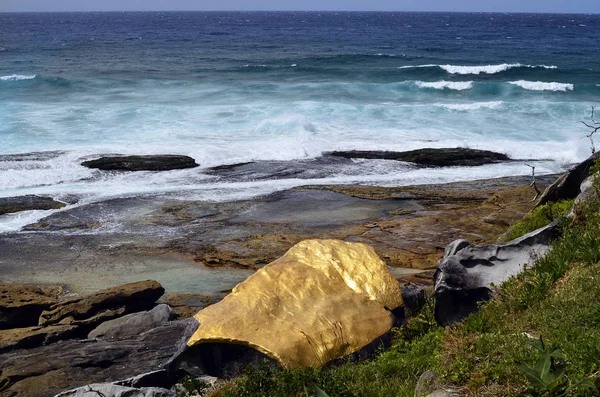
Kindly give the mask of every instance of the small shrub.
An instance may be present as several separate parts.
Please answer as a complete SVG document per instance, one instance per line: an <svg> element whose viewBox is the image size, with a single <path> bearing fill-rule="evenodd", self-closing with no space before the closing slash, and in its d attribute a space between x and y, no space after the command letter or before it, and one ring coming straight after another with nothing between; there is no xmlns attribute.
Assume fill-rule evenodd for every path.
<svg viewBox="0 0 600 397"><path fill-rule="evenodd" d="M188 375L181 379L179 383L183 389L180 394L180 397L185 397L199 395L203 395L209 390L210 386L206 383L202 381L195 377Z"/></svg>

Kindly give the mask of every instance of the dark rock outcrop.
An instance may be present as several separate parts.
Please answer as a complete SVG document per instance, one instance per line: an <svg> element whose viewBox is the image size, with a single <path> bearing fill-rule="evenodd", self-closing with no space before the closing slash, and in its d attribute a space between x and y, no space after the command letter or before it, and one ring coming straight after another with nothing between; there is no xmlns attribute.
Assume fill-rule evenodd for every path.
<svg viewBox="0 0 600 397"><path fill-rule="evenodd" d="M490 299L493 285L499 285L510 277L519 273L525 265L531 265L550 250L550 243L557 235L557 220L551 224L505 244L497 245L475 246L464 240L456 240L447 247L444 256L440 262L434 276L435 304L434 314L437 322L444 327L460 321L477 309L480 303Z"/></svg>
<svg viewBox="0 0 600 397"><path fill-rule="evenodd" d="M31 286L27 285L0 283L0 329L18 328L34 326L37 326L39 317L42 312L58 302L57 296L65 292L59 288Z"/></svg>
<svg viewBox="0 0 600 397"><path fill-rule="evenodd" d="M79 331L85 335L102 322L131 313L152 308L164 292L164 288L156 281L148 280L102 290L90 295L62 301L54 305L40 315L39 325L46 326L55 324L79 326Z"/></svg>
<svg viewBox="0 0 600 397"><path fill-rule="evenodd" d="M174 384L177 379L170 379L170 375L178 375L164 371L151 376L137 376L141 374L153 373L162 367L169 359L185 342L184 333L191 319L179 321L175 321L127 339L110 341L100 340L69 340L25 351L17 350L0 354L0 395L15 397L49 397L61 392L93 383L112 382L135 377L138 381L121 385L138 388L156 386L162 387L159 382Z"/></svg>
<svg viewBox="0 0 600 397"><path fill-rule="evenodd" d="M600 152L594 154L584 161L573 168L568 172L562 175L551 185L544 191L538 202L537 206L551 202L576 198L581 191L581 185L589 175L590 169L598 158L600 158Z"/></svg>
<svg viewBox="0 0 600 397"><path fill-rule="evenodd" d="M104 170L131 171L163 171L181 169L194 168L199 166L194 159L188 156L178 155L135 155L133 156L108 156L93 160L85 161L81 164L86 167Z"/></svg>
<svg viewBox="0 0 600 397"><path fill-rule="evenodd" d="M50 344L62 340L70 339L77 336L77 326L71 325L53 325L48 327L39 327L41 326L0 330L0 352L18 349L28 349Z"/></svg>
<svg viewBox="0 0 600 397"><path fill-rule="evenodd" d="M88 338L115 339L121 339L134 336L164 324L173 319L175 315L174 311L166 304L160 304L151 310L137 313L134 313L118 318L101 323L99 326L89 333Z"/></svg>
<svg viewBox="0 0 600 397"><path fill-rule="evenodd" d="M0 198L0 215L24 211L35 210L46 210L59 209L66 206L66 204L55 200L50 197L31 195L24 196L10 197L4 198Z"/></svg>
<svg viewBox="0 0 600 397"><path fill-rule="evenodd" d="M424 289L416 285L409 285L401 287L402 296L404 303L404 308L408 316L419 312L423 307L426 303L426 298Z"/></svg>
<svg viewBox="0 0 600 397"><path fill-rule="evenodd" d="M411 151L402 152L384 151L336 151L323 153L325 155L348 158L393 160L413 163L426 166L440 167L451 166L476 166L512 160L504 154L483 150L464 148L442 148L440 149L419 149Z"/></svg>

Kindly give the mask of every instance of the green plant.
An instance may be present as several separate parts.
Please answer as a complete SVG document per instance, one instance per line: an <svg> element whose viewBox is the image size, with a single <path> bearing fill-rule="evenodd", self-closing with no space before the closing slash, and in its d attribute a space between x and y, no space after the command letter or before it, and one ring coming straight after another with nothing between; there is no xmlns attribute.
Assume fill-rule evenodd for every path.
<svg viewBox="0 0 600 397"><path fill-rule="evenodd" d="M195 377L188 375L181 379L179 382L183 390L179 393L181 397L186 397L198 395L203 395L209 390L210 386L206 383Z"/></svg>
<svg viewBox="0 0 600 397"><path fill-rule="evenodd" d="M540 354L535 366L531 367L524 364L518 364L520 371L525 375L529 382L527 389L519 394L519 396L540 397L544 396L551 397L559 397L571 395L575 389L579 388L597 391L596 386L589 379L585 379L571 383L565 375L565 371L557 365L556 359L563 359L564 357L560 349L546 346L541 336L539 340L531 344Z"/></svg>
<svg viewBox="0 0 600 397"><path fill-rule="evenodd" d="M306 397L329 397L329 395L318 387L319 386L313 385L312 386L313 392L310 392L306 386L304 386L304 390Z"/></svg>

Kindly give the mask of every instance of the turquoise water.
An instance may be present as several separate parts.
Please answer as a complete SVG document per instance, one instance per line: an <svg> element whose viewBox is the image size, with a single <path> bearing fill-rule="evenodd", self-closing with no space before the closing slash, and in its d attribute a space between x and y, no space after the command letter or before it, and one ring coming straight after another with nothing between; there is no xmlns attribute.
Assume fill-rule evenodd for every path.
<svg viewBox="0 0 600 397"><path fill-rule="evenodd" d="M536 173L555 173L590 154L589 143L584 137L587 131L580 121L590 117L590 106L600 101L600 59L594 51L600 41L600 15L391 13L239 13L104 13L0 14L0 196L47 194L57 198L89 202L119 196L159 193L212 201L246 198L308 183L354 183L396 185L454 181L531 173L523 162L473 168L419 169L389 161L356 161L350 166L332 167L326 175L233 181L202 173L206 167L257 160L306 161L320 156L324 151L356 149L393 150L459 146L500 151L518 159L538 159ZM135 174L102 173L79 166L80 160L109 153L137 154L178 153L193 156L202 167L193 170ZM41 215L34 213L0 218L0 230L12 230Z"/></svg>

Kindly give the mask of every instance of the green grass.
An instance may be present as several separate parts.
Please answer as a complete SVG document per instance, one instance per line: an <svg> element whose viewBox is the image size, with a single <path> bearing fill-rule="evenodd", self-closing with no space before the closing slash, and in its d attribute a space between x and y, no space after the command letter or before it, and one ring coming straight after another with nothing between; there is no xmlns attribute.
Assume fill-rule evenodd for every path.
<svg viewBox="0 0 600 397"><path fill-rule="evenodd" d="M447 381L465 386L476 395L486 395L486 390L503 390L494 395L508 395L522 389L526 381L516 364L523 363L534 365L537 354L531 346L532 340L541 336L564 353L563 364L568 381L573 384L585 377L597 377L600 370L600 221L597 204L587 210L588 218L586 224L566 227L562 237L554 243L552 251L531 268L505 283L499 291L497 298L484 305L480 311L468 317L463 323L448 330L444 338L443 376Z"/></svg>
<svg viewBox="0 0 600 397"><path fill-rule="evenodd" d="M332 397L359 396L413 396L417 379L426 369L435 372L445 384L458 387L467 395L480 396L515 396L526 389L529 383L519 366L533 367L539 359L539 351L533 348L532 342L542 337L549 346L562 352L556 364L564 372L563 379L567 385L576 385L584 378L600 378L600 203L594 202L585 208L585 224L565 225L562 236L553 244L553 250L533 266L506 282L497 290L494 298L460 324L443 330L433 323L430 305L410 321L405 328L396 331L392 346L372 359L319 369L312 368L287 371L263 367L251 369L247 375L232 382L214 395L223 397L238 396L261 396L279 397L302 396L304 385L316 384ZM567 212L570 204L563 202L536 209L520 228L518 234ZM566 395L586 396L599 395L579 387Z"/></svg>
<svg viewBox="0 0 600 397"><path fill-rule="evenodd" d="M528 214L521 220L514 223L508 230L504 239L505 242L508 242L547 225L556 219L567 214L573 204L574 200L566 200L558 202L550 202L536 208Z"/></svg>

